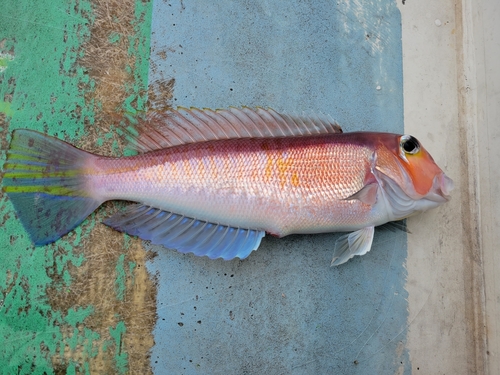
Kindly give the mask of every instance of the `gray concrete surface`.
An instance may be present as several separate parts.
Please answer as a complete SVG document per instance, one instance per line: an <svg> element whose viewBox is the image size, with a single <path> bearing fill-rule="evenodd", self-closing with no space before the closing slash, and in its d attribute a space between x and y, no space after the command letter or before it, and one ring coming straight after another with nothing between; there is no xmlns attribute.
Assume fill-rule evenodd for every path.
<svg viewBox="0 0 500 375"><path fill-rule="evenodd" d="M406 342L408 315L406 284L406 233L386 231L377 231L373 251L337 268L329 268L336 234L295 236L279 239L266 237L259 250L244 261L213 261L154 247L157 256L147 267L158 279L158 320L151 360L155 373L258 374L325 374L410 373L410 365ZM211 3L200 1L156 1L153 22L150 81L175 79L173 103L177 105L219 108L232 105L267 106L286 112L324 112L337 119L347 131L371 129L381 131L403 132L402 62L400 14L394 1L374 0L361 3L354 2L306 1L279 2L242 0Z"/></svg>

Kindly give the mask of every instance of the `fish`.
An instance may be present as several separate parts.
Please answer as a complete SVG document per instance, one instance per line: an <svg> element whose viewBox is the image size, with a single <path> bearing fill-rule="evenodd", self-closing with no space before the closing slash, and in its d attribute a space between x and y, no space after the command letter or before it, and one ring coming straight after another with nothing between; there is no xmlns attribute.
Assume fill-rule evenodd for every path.
<svg viewBox="0 0 500 375"><path fill-rule="evenodd" d="M270 109L245 107L216 110L181 107L164 112L153 112L123 133L137 152L135 156L111 157L92 154L51 136L27 129L14 130L4 166L3 188L34 245L41 246L54 242L75 228L104 202L114 200L135 202L103 221L110 227L170 249L215 259L244 259L257 249L266 233L278 237L294 234L349 232L336 239L331 266L343 264L356 255L363 255L371 249L376 226L402 219L438 206L450 200L453 182L437 165L418 140L414 136L379 132L344 132L332 118L324 115L299 116L283 114Z"/></svg>

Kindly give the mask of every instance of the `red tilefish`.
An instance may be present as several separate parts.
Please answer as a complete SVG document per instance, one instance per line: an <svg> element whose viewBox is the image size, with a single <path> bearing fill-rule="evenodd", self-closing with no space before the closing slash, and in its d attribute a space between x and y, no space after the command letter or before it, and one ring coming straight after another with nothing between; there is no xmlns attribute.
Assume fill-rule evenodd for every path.
<svg viewBox="0 0 500 375"><path fill-rule="evenodd" d="M375 226L405 218L447 202L453 183L436 164L431 156L414 136L372 132L344 133L335 121L325 116L294 116L282 114L270 109L244 107L218 110L180 108L162 113L152 113L136 125L131 136L137 155L117 158L94 155L53 137L32 130L20 129L14 131L4 167L3 188L35 246L44 245L55 241L76 227L106 200L122 200L136 202L103 222L110 227L181 252L223 259L245 258L258 247L266 233L279 237L294 234L334 232L351 232L338 238L335 244L332 265L342 264L354 256L365 254L372 246Z"/></svg>

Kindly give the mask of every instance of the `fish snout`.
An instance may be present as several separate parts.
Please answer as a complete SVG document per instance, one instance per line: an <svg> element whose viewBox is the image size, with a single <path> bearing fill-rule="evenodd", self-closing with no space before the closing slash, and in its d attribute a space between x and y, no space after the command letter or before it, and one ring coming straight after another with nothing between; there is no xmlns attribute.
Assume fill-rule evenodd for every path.
<svg viewBox="0 0 500 375"><path fill-rule="evenodd" d="M448 177L445 173L441 173L441 174L435 177L434 184L437 193L448 201L449 201L451 197L450 196L451 191L454 189L454 183L452 179Z"/></svg>

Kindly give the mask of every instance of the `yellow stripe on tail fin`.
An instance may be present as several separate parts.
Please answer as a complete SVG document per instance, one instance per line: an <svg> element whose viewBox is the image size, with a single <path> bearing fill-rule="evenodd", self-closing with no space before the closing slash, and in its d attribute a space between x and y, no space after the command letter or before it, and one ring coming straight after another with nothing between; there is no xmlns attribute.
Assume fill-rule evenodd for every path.
<svg viewBox="0 0 500 375"><path fill-rule="evenodd" d="M42 245L53 242L76 227L102 203L90 196L85 186L84 168L87 162L95 156L56 138L45 135L35 131L22 129L14 131L4 168L3 189L13 204L19 218L35 245Z"/></svg>

